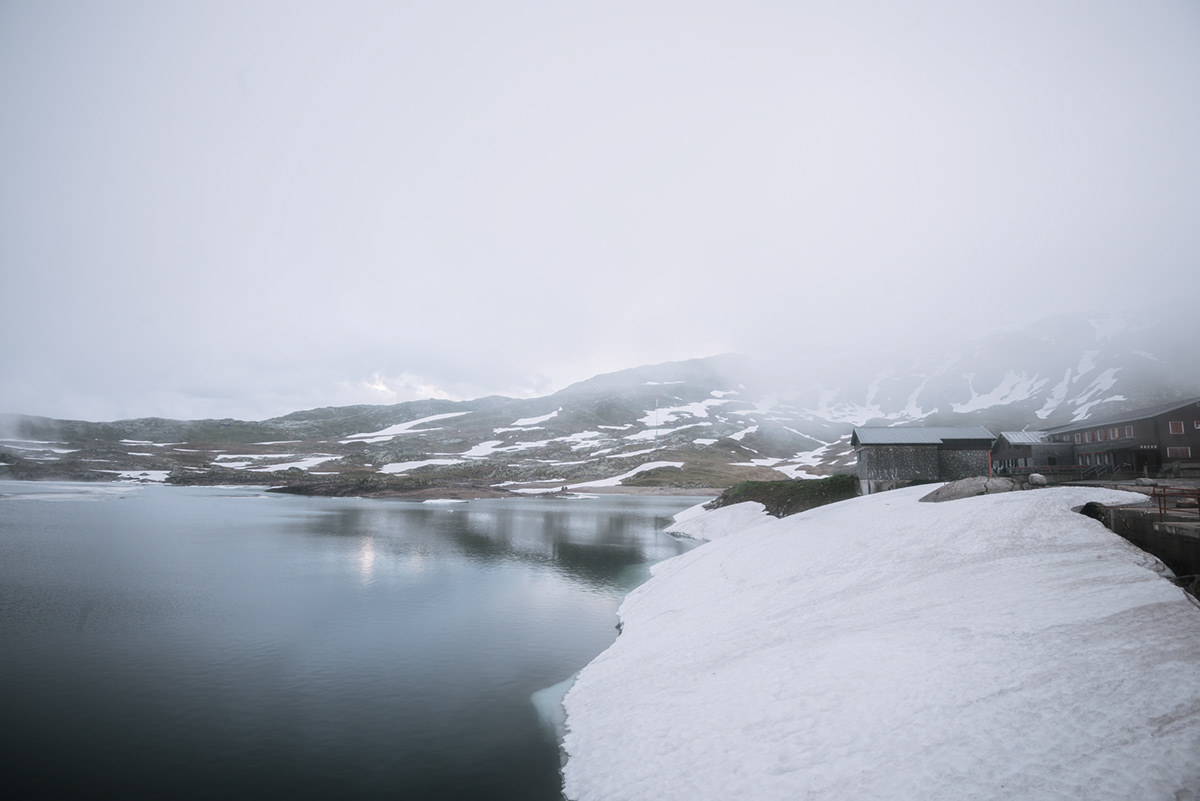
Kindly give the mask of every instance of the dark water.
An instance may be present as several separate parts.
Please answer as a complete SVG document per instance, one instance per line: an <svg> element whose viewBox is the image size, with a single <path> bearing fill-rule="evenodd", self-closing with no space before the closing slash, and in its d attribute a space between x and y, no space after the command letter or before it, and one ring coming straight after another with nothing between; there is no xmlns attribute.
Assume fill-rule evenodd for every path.
<svg viewBox="0 0 1200 801"><path fill-rule="evenodd" d="M521 499L446 505L265 495L257 490L2 483L0 491L0 792L15 798L243 798L560 799L557 746L531 701L531 693L565 680L613 641L618 603L654 563L689 547L659 532L673 514L697 500L675 498Z"/></svg>

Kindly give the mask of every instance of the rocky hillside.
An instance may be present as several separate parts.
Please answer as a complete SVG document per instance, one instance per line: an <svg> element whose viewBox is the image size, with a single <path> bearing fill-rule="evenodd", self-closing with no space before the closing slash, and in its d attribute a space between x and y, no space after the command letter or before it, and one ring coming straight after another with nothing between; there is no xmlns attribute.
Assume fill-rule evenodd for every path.
<svg viewBox="0 0 1200 801"><path fill-rule="evenodd" d="M730 355L634 368L593 378L534 400L491 397L461 402L431 400L384 406L356 406L307 410L264 421L143 419L101 423L12 416L0 417L0 477L278 484L325 492L417 491L461 486L480 491L545 491L610 486L726 487L741 481L829 475L853 467L849 430L862 424L982 424L994 431L1046 427L1200 394L1200 361L1195 352L1196 322L1131 316L1091 318L1063 315L1020 330L995 332L942 355L879 352L868 362L831 362L817 372Z"/></svg>

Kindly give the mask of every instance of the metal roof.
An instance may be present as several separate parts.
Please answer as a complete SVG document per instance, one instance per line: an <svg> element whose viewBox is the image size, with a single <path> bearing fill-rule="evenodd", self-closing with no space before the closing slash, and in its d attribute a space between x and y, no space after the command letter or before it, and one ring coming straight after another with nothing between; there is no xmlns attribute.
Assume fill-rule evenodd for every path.
<svg viewBox="0 0 1200 801"><path fill-rule="evenodd" d="M1090 418L1046 429L1048 433L1067 433L1137 421L1157 416L1167 412L1191 406L1200 406L1200 396L1195 398L1178 400L1173 402L1123 413L1114 416Z"/></svg>
<svg viewBox="0 0 1200 801"><path fill-rule="evenodd" d="M947 441L960 440L995 440L994 435L987 429L981 426L961 427L857 427L853 429L852 445L923 445L940 445Z"/></svg>
<svg viewBox="0 0 1200 801"><path fill-rule="evenodd" d="M1019 431L1017 432L1001 432L999 436L1004 439L1009 443L1014 445L1023 444L1041 444L1047 442L1048 433L1040 431Z"/></svg>

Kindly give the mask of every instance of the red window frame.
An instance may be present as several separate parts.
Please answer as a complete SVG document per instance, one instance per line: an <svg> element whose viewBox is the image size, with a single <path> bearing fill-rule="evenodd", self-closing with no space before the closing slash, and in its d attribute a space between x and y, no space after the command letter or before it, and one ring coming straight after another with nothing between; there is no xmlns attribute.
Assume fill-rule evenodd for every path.
<svg viewBox="0 0 1200 801"><path fill-rule="evenodd" d="M1188 446L1169 446L1167 449L1167 458L1191 458L1191 448Z"/></svg>
<svg viewBox="0 0 1200 801"><path fill-rule="evenodd" d="M1182 420L1178 421L1169 421L1168 425L1170 434L1175 435L1180 435L1184 434L1184 424Z"/></svg>

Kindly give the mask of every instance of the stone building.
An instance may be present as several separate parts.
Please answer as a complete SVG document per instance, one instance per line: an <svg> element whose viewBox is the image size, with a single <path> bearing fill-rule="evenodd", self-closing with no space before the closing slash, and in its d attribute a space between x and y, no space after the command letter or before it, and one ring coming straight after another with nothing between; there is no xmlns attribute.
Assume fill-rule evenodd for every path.
<svg viewBox="0 0 1200 801"><path fill-rule="evenodd" d="M850 440L857 456L856 470L864 495L910 484L954 480L973 476L989 475L991 449L996 438L989 430L981 426L965 427L855 427Z"/></svg>

